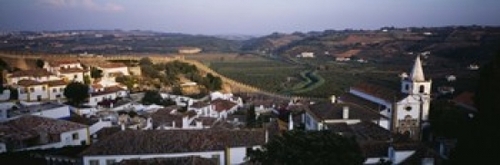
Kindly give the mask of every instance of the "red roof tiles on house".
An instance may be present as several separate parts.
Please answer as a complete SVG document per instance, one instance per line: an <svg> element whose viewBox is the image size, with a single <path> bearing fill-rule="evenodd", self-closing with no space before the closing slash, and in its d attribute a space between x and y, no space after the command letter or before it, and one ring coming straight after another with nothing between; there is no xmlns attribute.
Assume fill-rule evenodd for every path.
<svg viewBox="0 0 500 165"><path fill-rule="evenodd" d="M2 126L11 128L9 132L2 132L4 135L4 137L13 137L14 139L21 140L28 139L37 136L41 131L50 135L58 135L65 132L76 130L88 127L88 126L81 124L68 121L48 118L38 116L30 115L26 115L6 122L1 124ZM58 136L54 136L55 138L60 137ZM61 140L59 139L52 139L55 140Z"/></svg>
<svg viewBox="0 0 500 165"><path fill-rule="evenodd" d="M21 86L27 87L29 86L42 85L46 84L44 82L40 82L33 80L19 80L17 84Z"/></svg>
<svg viewBox="0 0 500 165"><path fill-rule="evenodd" d="M81 155L133 155L156 154L171 153L199 152L212 151L219 151L223 150L227 147L247 147L266 144L265 130L261 129L251 130L223 130L206 129L202 130L132 130L122 131L115 134L92 145L86 150L81 153Z"/></svg>
<svg viewBox="0 0 500 165"><path fill-rule="evenodd" d="M468 91L460 94L454 98L453 97L453 102L458 103L456 104L461 104L471 108L475 108L474 102L473 97L474 99L474 93L472 92L468 92Z"/></svg>
<svg viewBox="0 0 500 165"><path fill-rule="evenodd" d="M219 112L226 111L234 107L235 106L237 106L237 104L233 102L226 100L218 99L211 101L211 104L215 106L215 111Z"/></svg>
<svg viewBox="0 0 500 165"><path fill-rule="evenodd" d="M43 83L47 83L49 87L58 86L64 86L68 84L68 83L63 80L55 80L51 81L46 81Z"/></svg>
<svg viewBox="0 0 500 165"><path fill-rule="evenodd" d="M79 68L63 68L65 69L60 69L59 72L63 74L70 73L79 73L86 72L86 70Z"/></svg>
<svg viewBox="0 0 500 165"><path fill-rule="evenodd" d="M377 97L386 101L391 102L398 100L401 100L405 95L398 91L384 87L377 85L366 83L361 83L354 86L350 88L364 93Z"/></svg>
<svg viewBox="0 0 500 165"><path fill-rule="evenodd" d="M11 77L42 77L54 75L46 70L42 69L33 69L31 70L22 70L14 72L9 76Z"/></svg>
<svg viewBox="0 0 500 165"><path fill-rule="evenodd" d="M318 103L309 106L308 112L321 121L324 120L342 120L343 118L343 109L346 105L349 109L349 112L348 119L358 119L364 121L366 121L377 120L381 118L385 118L385 117L379 114L379 113L369 109L364 108L354 104L342 104L322 103Z"/></svg>

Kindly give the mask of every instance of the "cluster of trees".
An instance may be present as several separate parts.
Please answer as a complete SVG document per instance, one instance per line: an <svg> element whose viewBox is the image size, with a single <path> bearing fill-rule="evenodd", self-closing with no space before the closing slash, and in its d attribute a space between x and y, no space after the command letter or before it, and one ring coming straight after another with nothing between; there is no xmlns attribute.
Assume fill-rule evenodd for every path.
<svg viewBox="0 0 500 165"><path fill-rule="evenodd" d="M89 86L80 82L78 82L74 81L74 82L69 83L66 87L63 94L67 99L69 104L75 106L79 107L82 103L90 97L89 90Z"/></svg>
<svg viewBox="0 0 500 165"><path fill-rule="evenodd" d="M480 78L477 90L474 99L474 103L478 111L472 120L472 121L467 124L467 127L455 128L456 129L462 129L464 133L459 136L457 145L455 150L451 152L450 164L491 164L491 162L498 162L498 153L496 151L500 146L500 135L497 130L500 130L500 109L498 105L500 102L500 86L497 81L500 79L500 52L498 52L493 60L486 66L482 67L480 74Z"/></svg>
<svg viewBox="0 0 500 165"><path fill-rule="evenodd" d="M179 86L179 76L183 76L201 85L205 86L207 90L220 90L222 87L222 80L220 77L214 76L210 73L203 77L200 72L196 66L178 61L175 61L164 64L153 64L151 59L147 58L142 58L139 62L142 71L145 76L155 79L159 79L160 82L165 85L175 86Z"/></svg>
<svg viewBox="0 0 500 165"><path fill-rule="evenodd" d="M295 164L299 165L304 164L344 164L348 165L353 164L362 164L365 160L360 148L354 138L348 138L337 134L331 131L310 131L295 130L291 131L285 132L280 136L276 136L272 139L260 149L250 150L248 156L251 162L265 164Z"/></svg>
<svg viewBox="0 0 500 165"><path fill-rule="evenodd" d="M148 90L150 91L146 91L144 96L141 101L143 103L141 104L149 105L153 104L165 106L176 105L176 104L173 100L169 99L163 99L161 95L158 91L156 91Z"/></svg>

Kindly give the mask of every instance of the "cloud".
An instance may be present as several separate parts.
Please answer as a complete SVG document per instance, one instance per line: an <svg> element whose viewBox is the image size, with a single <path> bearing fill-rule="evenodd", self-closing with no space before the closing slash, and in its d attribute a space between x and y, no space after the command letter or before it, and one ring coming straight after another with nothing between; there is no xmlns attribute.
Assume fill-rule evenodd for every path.
<svg viewBox="0 0 500 165"><path fill-rule="evenodd" d="M94 0L41 0L42 4L46 6L57 8L81 8L86 10L95 11L116 12L123 11L124 7L118 4L110 2L106 3L98 3Z"/></svg>

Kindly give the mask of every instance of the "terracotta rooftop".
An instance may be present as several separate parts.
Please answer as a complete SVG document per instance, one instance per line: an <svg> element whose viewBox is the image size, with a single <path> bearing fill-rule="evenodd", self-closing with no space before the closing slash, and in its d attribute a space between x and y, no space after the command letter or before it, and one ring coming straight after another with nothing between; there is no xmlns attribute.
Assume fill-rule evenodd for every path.
<svg viewBox="0 0 500 165"><path fill-rule="evenodd" d="M162 158L138 159L133 159L123 160L120 162L115 164L118 165L169 165L219 165L218 161L220 161L216 158L204 158L197 156L188 156L186 157L182 157Z"/></svg>
<svg viewBox="0 0 500 165"><path fill-rule="evenodd" d="M351 91L353 89L382 99L386 101L391 102L398 101L404 98L405 95L402 93L398 91L392 89L377 85L368 83L360 83L355 86L351 87Z"/></svg>
<svg viewBox="0 0 500 165"><path fill-rule="evenodd" d="M56 86L64 86L68 84L68 83L62 80L54 80L50 81L45 81L45 83L47 83L49 87Z"/></svg>
<svg viewBox="0 0 500 165"><path fill-rule="evenodd" d="M88 149L81 153L81 155L139 155L150 154L173 153L197 152L212 151L219 151L223 150L227 147L239 147L261 145L265 144L265 131L260 129L256 130L224 130L204 129L202 130L133 130L121 131L105 139L93 144Z"/></svg>
<svg viewBox="0 0 500 165"><path fill-rule="evenodd" d="M195 108L201 108L209 106L210 104L200 101L196 102L191 105L190 106L190 107Z"/></svg>
<svg viewBox="0 0 500 165"><path fill-rule="evenodd" d="M358 119L364 121L366 121L377 120L381 118L385 118L385 117L374 111L354 104L350 104L340 103L334 104L327 102L329 103L317 103L309 106L309 108L307 111L311 114L316 118L320 120L342 120L343 118L343 107L347 106L348 108L349 106L349 112L348 119Z"/></svg>
<svg viewBox="0 0 500 165"><path fill-rule="evenodd" d="M44 85L45 84L44 82L40 82L33 80L19 80L17 84L21 86L27 87L28 86L40 85Z"/></svg>
<svg viewBox="0 0 500 165"><path fill-rule="evenodd" d="M54 75L46 70L42 69L33 69L31 70L22 70L14 72L9 76L11 77L42 77Z"/></svg>
<svg viewBox="0 0 500 165"><path fill-rule="evenodd" d="M56 135L55 138L60 140L59 134L64 132L76 130L88 127L85 125L68 121L48 118L38 116L30 115L26 115L15 119L8 121L4 123L0 124L3 128L10 128L8 132L3 132L0 128L0 132L5 135L3 137L8 137L19 140L23 140L35 137L41 132L46 133L50 135Z"/></svg>
<svg viewBox="0 0 500 165"><path fill-rule="evenodd" d="M469 107L473 108L475 107L474 102L474 93L472 92L468 92L468 91L460 94L454 98L453 97L453 102L457 103L458 104L462 104Z"/></svg>
<svg viewBox="0 0 500 165"><path fill-rule="evenodd" d="M111 86L109 87L105 87L103 91L95 92L92 93L91 96L96 96L108 94L113 93L120 91L122 91L126 90L118 86Z"/></svg>
<svg viewBox="0 0 500 165"><path fill-rule="evenodd" d="M63 68L65 69L60 69L59 72L63 74L68 73L78 73L85 72L86 70L79 68Z"/></svg>
<svg viewBox="0 0 500 165"><path fill-rule="evenodd" d="M215 106L215 111L220 112L228 110L232 108L237 105L236 103L226 100L218 99L211 101L211 104Z"/></svg>
<svg viewBox="0 0 500 165"><path fill-rule="evenodd" d="M382 105L378 104L373 102L357 96L353 94L349 93L344 93L344 94L338 97L338 102L349 103L356 104L356 105L364 107L378 112L379 111L382 109Z"/></svg>
<svg viewBox="0 0 500 165"><path fill-rule="evenodd" d="M76 60L55 60L51 61L48 61L49 65L53 67L59 67L61 65L75 64L79 64L80 63Z"/></svg>
<svg viewBox="0 0 500 165"><path fill-rule="evenodd" d="M153 123L153 127L155 128L159 126L165 125L169 126L173 126L172 123L173 122L175 121L176 127L182 127L182 119L183 115L171 114L172 111L174 111L174 109L178 109L182 107L179 106L170 106L170 107L159 109L155 112L151 114L151 116Z"/></svg>

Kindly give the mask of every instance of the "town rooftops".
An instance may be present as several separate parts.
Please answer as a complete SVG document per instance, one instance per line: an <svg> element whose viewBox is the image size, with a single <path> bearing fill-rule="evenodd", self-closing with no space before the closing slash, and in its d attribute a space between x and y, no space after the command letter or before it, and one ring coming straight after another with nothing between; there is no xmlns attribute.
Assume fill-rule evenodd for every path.
<svg viewBox="0 0 500 165"><path fill-rule="evenodd" d="M44 77L54 75L46 70L42 69L33 69L31 70L22 70L14 72L9 76L11 77Z"/></svg>
<svg viewBox="0 0 500 165"><path fill-rule="evenodd" d="M46 81L43 83L47 83L49 87L58 86L66 86L68 83L63 80L52 80L50 81Z"/></svg>
<svg viewBox="0 0 500 165"><path fill-rule="evenodd" d="M202 101L197 101L199 102L196 102L191 105L190 106L190 107L195 108L201 108L209 106L211 104L206 103Z"/></svg>
<svg viewBox="0 0 500 165"><path fill-rule="evenodd" d="M76 60L50 60L52 61L48 61L49 65L53 67L59 67L61 65L78 64L81 64Z"/></svg>
<svg viewBox="0 0 500 165"><path fill-rule="evenodd" d="M452 101L464 107L472 110L476 110L474 103L474 93L472 92L468 92L468 91L460 94L454 98L453 99Z"/></svg>
<svg viewBox="0 0 500 165"><path fill-rule="evenodd" d="M231 109L232 108L238 104L235 103L227 100L223 100L219 98L219 99L214 100L210 103L215 106L215 111L220 112Z"/></svg>
<svg viewBox="0 0 500 165"><path fill-rule="evenodd" d="M121 91L124 91L125 89L118 86L111 86L109 87L104 87L104 89L102 91L94 92L90 95L92 96L96 96L109 94Z"/></svg>
<svg viewBox="0 0 500 165"><path fill-rule="evenodd" d="M70 131L86 128L87 126L85 125L68 121L48 118L38 116L30 115L26 115L0 124L0 134L3 134L3 137L12 138L12 139L21 140L29 139L38 136L39 132L43 132L52 135L58 135L54 138L59 138L59 134Z"/></svg>
<svg viewBox="0 0 500 165"><path fill-rule="evenodd" d="M47 102L38 105L20 106L16 106L17 109L10 109L8 112L10 116L15 116L19 115L26 114L48 110L67 106L67 105L55 103L53 102Z"/></svg>
<svg viewBox="0 0 500 165"><path fill-rule="evenodd" d="M343 111L344 107L348 107L349 112L348 115L348 119L358 119L362 121L366 121L377 120L381 118L386 118L377 112L376 112L354 104L346 104L344 103L334 104L327 102L329 103L317 103L309 106L309 108L307 111L311 112L311 113L315 118L321 120L319 121L326 120L343 120Z"/></svg>
<svg viewBox="0 0 500 165"><path fill-rule="evenodd" d="M208 129L201 130L131 130L121 131L92 145L79 155L136 155L174 153L196 152L213 151L219 151L223 150L227 147L248 147L265 144L266 140L265 130L261 129L251 130L230 130Z"/></svg>
<svg viewBox="0 0 500 165"><path fill-rule="evenodd" d="M165 108L159 109L155 112L151 114L151 116L153 123L153 127L156 127L164 125L172 126L172 122L174 122L176 123L176 127L182 127L182 115L172 114L172 111L177 108L169 107L171 108ZM180 108L182 107L174 106Z"/></svg>
<svg viewBox="0 0 500 165"><path fill-rule="evenodd" d="M65 69L60 69L59 72L63 74L70 73L77 73L86 72L86 70L79 68L63 68Z"/></svg>
<svg viewBox="0 0 500 165"><path fill-rule="evenodd" d="M216 158L203 158L199 156L188 156L184 157L180 157L162 158L139 159L131 159L123 160L115 165L148 165L157 164L170 165L168 164L175 165L219 165L218 161L220 161Z"/></svg>
<svg viewBox="0 0 500 165"><path fill-rule="evenodd" d="M25 86L23 87L32 86L39 85L43 85L46 83L42 82L41 82L33 80L21 80L16 83L20 86Z"/></svg>
<svg viewBox="0 0 500 165"><path fill-rule="evenodd" d="M338 100L339 102L346 103L350 103L358 105L372 110L378 111L382 109L381 105L365 99L350 93L345 93L339 97Z"/></svg>
<svg viewBox="0 0 500 165"><path fill-rule="evenodd" d="M377 85L368 83L361 83L351 87L351 90L355 90L374 96L382 99L386 101L391 102L398 101L404 98L405 95L398 91L392 89Z"/></svg>

